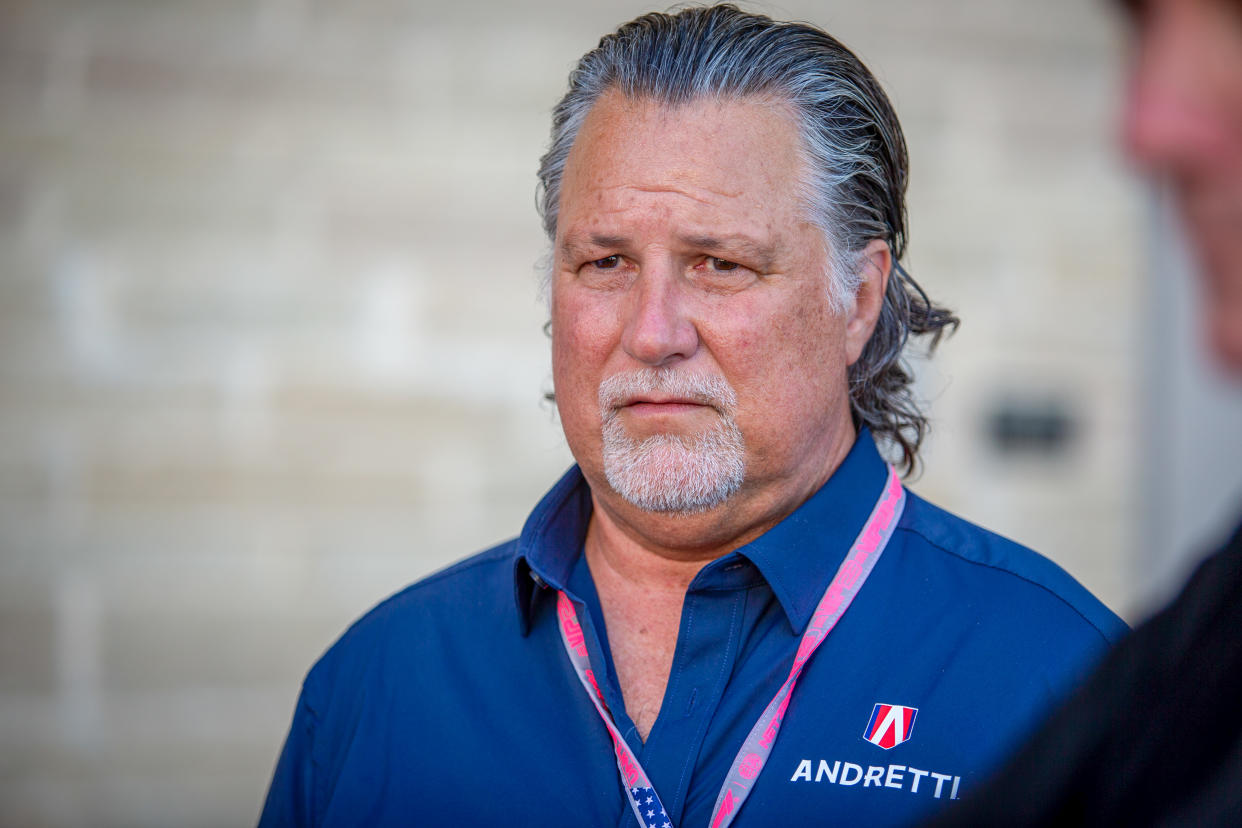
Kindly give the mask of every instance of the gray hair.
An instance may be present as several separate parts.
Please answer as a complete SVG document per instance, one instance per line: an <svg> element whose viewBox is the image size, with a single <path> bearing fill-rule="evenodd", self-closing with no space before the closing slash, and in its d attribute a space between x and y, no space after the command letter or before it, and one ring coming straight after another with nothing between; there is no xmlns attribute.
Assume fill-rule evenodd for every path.
<svg viewBox="0 0 1242 828"><path fill-rule="evenodd" d="M674 106L709 97L768 97L786 103L794 114L807 164L802 190L808 219L823 232L830 255L829 293L838 311L852 303L861 279L861 252L873 238L887 241L895 262L875 331L849 374L851 407L856 423L898 447L905 472L913 472L928 425L910 391L913 376L901 357L910 335L928 335L930 351L947 328L957 328L958 318L935 303L898 263L906 248L905 196L908 160L904 138L893 108L878 82L853 53L822 30L806 24L780 22L727 5L687 8L675 14L649 13L621 26L581 58L569 78L569 90L554 110L550 148L540 161L538 205L546 234L555 241L561 182L567 157L588 112L603 93L614 89L631 98L648 98Z"/></svg>

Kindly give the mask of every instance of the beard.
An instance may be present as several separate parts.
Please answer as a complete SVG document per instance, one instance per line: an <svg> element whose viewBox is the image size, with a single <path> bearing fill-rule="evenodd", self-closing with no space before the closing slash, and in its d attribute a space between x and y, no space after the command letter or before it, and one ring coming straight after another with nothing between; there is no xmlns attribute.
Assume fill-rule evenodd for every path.
<svg viewBox="0 0 1242 828"><path fill-rule="evenodd" d="M720 505L740 488L745 473L744 440L733 416L737 403L736 394L724 379L714 376L676 373L672 370L646 369L631 374L615 375L602 381L599 392L604 472L609 485L626 500L641 509L654 512L700 512ZM628 399L644 393L660 393L712 407L720 420L705 430L691 435L657 434L638 440L627 433L619 417L619 407Z"/></svg>

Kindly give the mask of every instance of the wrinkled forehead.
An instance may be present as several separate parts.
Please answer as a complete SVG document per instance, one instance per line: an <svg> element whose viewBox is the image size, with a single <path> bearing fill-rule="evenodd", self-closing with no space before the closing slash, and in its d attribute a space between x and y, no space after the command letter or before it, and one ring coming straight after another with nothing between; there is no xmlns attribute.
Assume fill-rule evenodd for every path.
<svg viewBox="0 0 1242 828"><path fill-rule="evenodd" d="M667 100L651 95L629 95L614 86L600 95L584 117L567 157L559 197L561 211L586 190L620 186L646 188L672 182L689 187L704 186L715 192L737 195L747 192L765 202L778 195L792 197L802 206L810 161L795 108L783 98L767 94L706 94L687 99Z"/></svg>
<svg viewBox="0 0 1242 828"><path fill-rule="evenodd" d="M801 124L797 108L787 97L774 92L751 93L707 92L690 96L667 97L646 92L631 93L614 84L603 90L587 110L578 128L571 151L579 144L588 127L606 123L611 129L632 129L640 122L657 127L691 121L721 121L724 128L730 120L738 126L746 126L741 121L753 114L783 132L787 132L801 142Z"/></svg>

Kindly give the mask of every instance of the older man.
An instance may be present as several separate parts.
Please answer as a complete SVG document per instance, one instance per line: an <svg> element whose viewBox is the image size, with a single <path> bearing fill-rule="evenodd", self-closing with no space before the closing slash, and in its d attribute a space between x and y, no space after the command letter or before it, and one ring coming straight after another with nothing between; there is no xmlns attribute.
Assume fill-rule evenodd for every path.
<svg viewBox="0 0 1242 828"><path fill-rule="evenodd" d="M853 54L823 32L719 7L646 15L622 27L581 59L554 117L551 147L541 166L542 213L554 249L550 288L553 370L557 407L577 465L537 505L519 538L439 573L388 600L352 627L310 672L268 798L264 824L684 825L901 824L961 796L1123 629L1117 619L1054 565L908 494L875 447L879 437L912 468L925 423L911 401L900 352L909 334L936 334L957 320L933 304L896 264L904 248L906 156L899 124L881 88Z"/></svg>
<svg viewBox="0 0 1242 828"><path fill-rule="evenodd" d="M1175 601L1127 638L1082 688L991 784L942 821L945 826L1123 825L1242 826L1242 529L1240 525L1226 544L1202 563ZM1202 298L1200 313L1204 338L1222 366L1242 379L1242 4L1236 0L1131 0L1124 2L1137 33L1125 121L1126 146L1134 158L1172 189L1199 266Z"/></svg>

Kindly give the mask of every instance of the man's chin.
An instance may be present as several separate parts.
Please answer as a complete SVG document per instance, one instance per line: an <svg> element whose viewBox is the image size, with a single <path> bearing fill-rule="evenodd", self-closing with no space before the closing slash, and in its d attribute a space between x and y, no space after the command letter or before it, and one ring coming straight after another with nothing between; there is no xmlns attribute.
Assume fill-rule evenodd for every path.
<svg viewBox="0 0 1242 828"><path fill-rule="evenodd" d="M1209 308L1212 321L1211 328L1211 344L1214 356L1223 369L1236 377L1242 378L1242 302L1237 302L1232 306Z"/></svg>
<svg viewBox="0 0 1242 828"><path fill-rule="evenodd" d="M656 513L694 513L706 511L724 504L741 486L744 470L744 462L740 444L726 439L707 446L701 440L689 446L677 437L666 437L606 447L604 462L605 475L611 488L626 501L645 511Z"/></svg>

